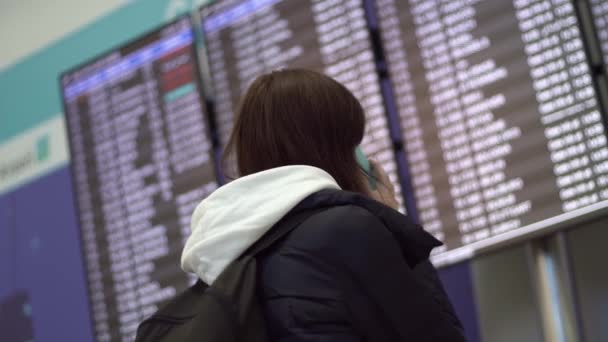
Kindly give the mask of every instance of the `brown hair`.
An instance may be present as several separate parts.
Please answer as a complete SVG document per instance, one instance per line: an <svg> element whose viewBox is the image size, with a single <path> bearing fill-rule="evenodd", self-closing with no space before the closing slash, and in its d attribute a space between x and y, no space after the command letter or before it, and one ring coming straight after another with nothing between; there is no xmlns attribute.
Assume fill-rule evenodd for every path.
<svg viewBox="0 0 608 342"><path fill-rule="evenodd" d="M330 174L344 190L362 193L367 193L367 188L356 160L354 150L360 143L364 135L365 117L361 104L347 88L331 78L316 72L300 69L285 69L260 76L254 80L240 102L233 130L224 153L224 165L228 159L235 158L239 174L244 176L276 167L291 165L310 165L324 170Z"/></svg>

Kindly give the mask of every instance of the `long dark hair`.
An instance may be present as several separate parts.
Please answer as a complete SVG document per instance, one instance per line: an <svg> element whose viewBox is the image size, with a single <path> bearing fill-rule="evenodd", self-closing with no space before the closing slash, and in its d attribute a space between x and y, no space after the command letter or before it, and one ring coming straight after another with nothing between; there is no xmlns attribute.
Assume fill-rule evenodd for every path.
<svg viewBox="0 0 608 342"><path fill-rule="evenodd" d="M236 119L233 130L224 153L224 166L230 160L235 160L238 173L242 176L277 167L291 165L308 165L317 167L326 171L335 179L342 189L362 193L368 193L354 154L355 147L359 145L364 135L365 117L361 104L347 88L331 78L316 72L300 69L285 69L260 76L254 80L243 97L236 113Z"/></svg>

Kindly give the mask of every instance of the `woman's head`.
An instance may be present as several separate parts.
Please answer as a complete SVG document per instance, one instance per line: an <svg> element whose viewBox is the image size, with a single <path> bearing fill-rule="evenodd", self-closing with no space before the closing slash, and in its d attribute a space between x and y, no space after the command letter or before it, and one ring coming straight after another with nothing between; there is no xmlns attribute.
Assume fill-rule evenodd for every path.
<svg viewBox="0 0 608 342"><path fill-rule="evenodd" d="M346 190L365 193L366 188L354 155L354 148L360 144L364 134L365 122L364 112L359 102L348 89L331 78L309 70L287 69L266 74L255 79L242 99L236 114L236 121L224 155L228 157L234 154L240 176L242 176L277 167L291 165L308 165L321 168L333 176L341 187Z"/></svg>

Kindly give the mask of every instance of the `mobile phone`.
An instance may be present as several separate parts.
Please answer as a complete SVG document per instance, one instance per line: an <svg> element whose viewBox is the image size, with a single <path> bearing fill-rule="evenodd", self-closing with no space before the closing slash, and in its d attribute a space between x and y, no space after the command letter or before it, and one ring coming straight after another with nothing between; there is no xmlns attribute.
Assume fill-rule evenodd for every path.
<svg viewBox="0 0 608 342"><path fill-rule="evenodd" d="M371 189L376 191L377 185L377 181L376 177L374 177L373 173L373 169L372 165L369 160L360 147L356 147L355 154L357 162L366 175Z"/></svg>

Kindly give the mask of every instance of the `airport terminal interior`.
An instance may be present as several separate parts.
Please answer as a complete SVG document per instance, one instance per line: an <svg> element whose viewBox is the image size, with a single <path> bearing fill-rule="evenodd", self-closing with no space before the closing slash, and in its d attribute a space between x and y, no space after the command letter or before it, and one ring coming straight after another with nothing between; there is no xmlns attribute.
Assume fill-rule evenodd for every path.
<svg viewBox="0 0 608 342"><path fill-rule="evenodd" d="M232 180L221 158L234 124L240 98L255 77L277 69L302 68L320 72L344 84L361 103L367 120L361 150L385 170L394 187L399 209L444 244L430 255L469 342L608 342L608 197L608 0L132 0L84 1L0 0L0 323L0 340L9 342L102 341L133 341L139 323L197 280L179 267L183 246L191 231L191 214L202 200Z"/></svg>

